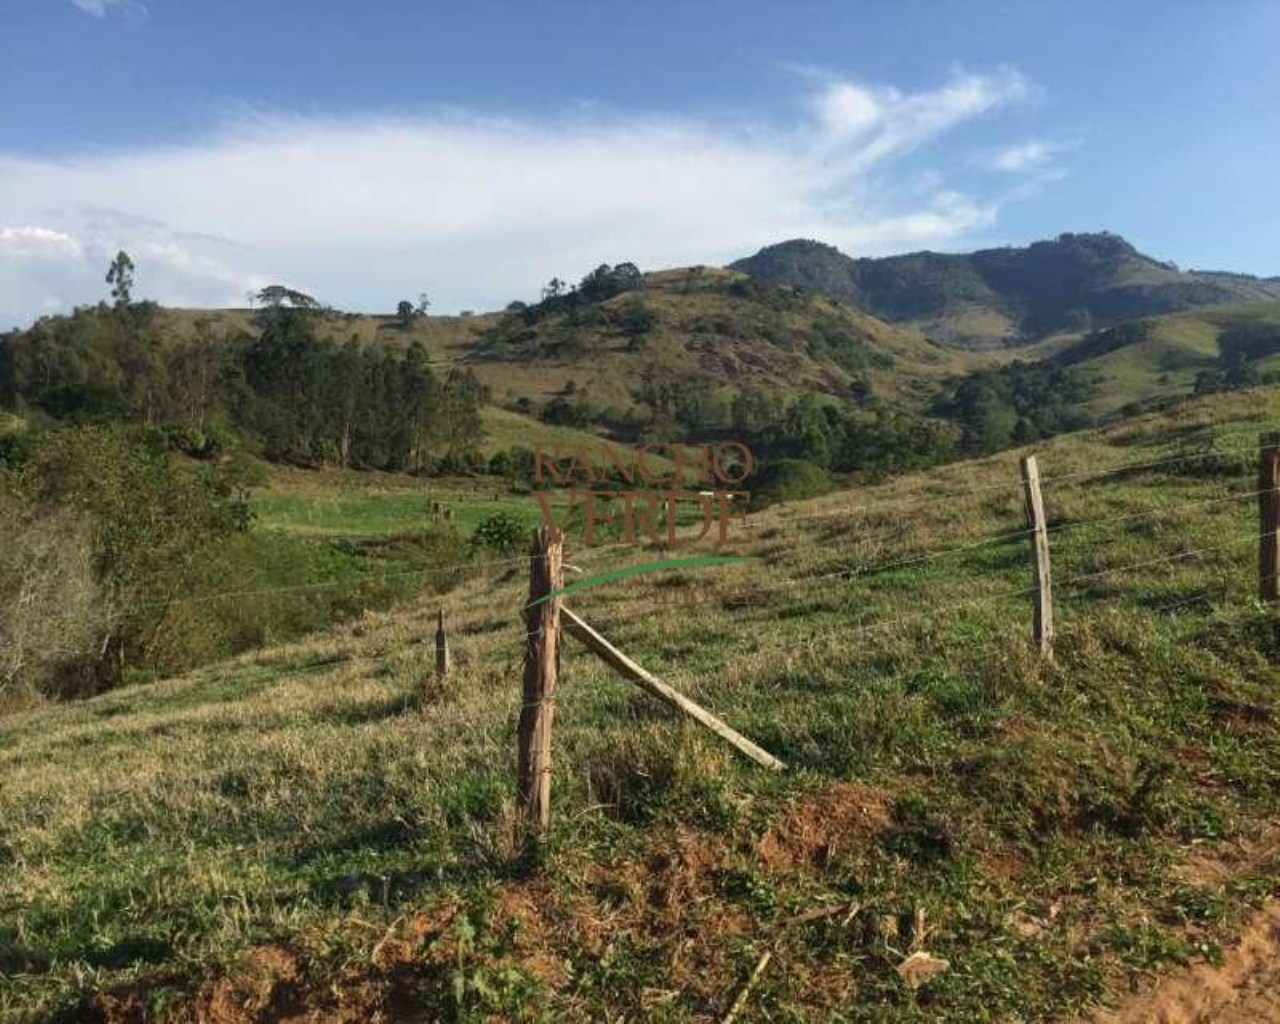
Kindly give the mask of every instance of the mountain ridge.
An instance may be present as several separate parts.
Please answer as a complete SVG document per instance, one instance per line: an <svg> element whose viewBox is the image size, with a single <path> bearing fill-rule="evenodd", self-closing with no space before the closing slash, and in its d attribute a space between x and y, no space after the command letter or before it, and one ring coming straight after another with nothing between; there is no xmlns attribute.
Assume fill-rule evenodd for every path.
<svg viewBox="0 0 1280 1024"><path fill-rule="evenodd" d="M1024 345L1057 334L1081 334L1139 317L1179 312L1223 303L1280 299L1280 280L1227 271L1185 271L1143 253L1120 235L1104 232L1064 233L1051 240L951 254L925 250L886 257L850 257L833 246L810 239L794 239L764 247L755 254L733 262L730 267L769 282L821 292L890 322L915 327L935 340L960 349L1002 348Z"/></svg>

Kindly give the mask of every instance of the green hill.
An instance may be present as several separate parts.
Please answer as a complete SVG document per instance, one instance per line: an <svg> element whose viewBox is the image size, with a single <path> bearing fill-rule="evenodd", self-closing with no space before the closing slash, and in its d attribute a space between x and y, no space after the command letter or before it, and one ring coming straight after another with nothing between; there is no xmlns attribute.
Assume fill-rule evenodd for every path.
<svg viewBox="0 0 1280 1024"><path fill-rule="evenodd" d="M766 281L811 289L835 297L892 322L913 325L931 337L957 347L978 348L1019 345L1060 332L1088 332L1131 319L1223 303L1280 299L1280 279L1204 271L1183 271L1141 253L1121 237L1103 232L1063 235L1022 248L1010 247L959 254L924 252L881 258L850 258L833 247L812 241L794 240L770 246L731 265Z"/></svg>
<svg viewBox="0 0 1280 1024"><path fill-rule="evenodd" d="M486 318L482 329L448 338L442 352L463 360L503 403L525 398L541 402L561 394L570 379L579 398L619 410L635 407L642 384L702 380L731 391L754 385L789 395L809 391L847 398L853 386L893 400L919 404L941 377L966 369L973 362L926 339L917 331L892 325L828 298L756 282L745 274L710 268L688 268L648 274L637 287L599 301L531 317L527 309Z"/></svg>
<svg viewBox="0 0 1280 1024"><path fill-rule="evenodd" d="M1187 395L1243 387L1280 375L1280 302L1223 306L1131 321L1092 334L1047 356L1048 363L1066 368L1093 388L1090 409L1097 414L1109 414Z"/></svg>
<svg viewBox="0 0 1280 1024"><path fill-rule="evenodd" d="M627 652L788 763L786 773L767 773L641 693L567 639L555 721L552 831L535 862L522 857L513 799L526 574L502 569L308 638L74 703L50 703L0 720L0 1018L17 1021L470 1020L722 1020L765 950L774 957L749 994L749 1020L1062 1020L1152 973L1225 948L1275 886L1279 740L1276 616L1256 602L1255 437L1274 425L1280 394L1273 388L1202 398L1179 409L1038 445L1050 523L1059 632L1054 663L1039 662L1028 641L1031 574L1015 451L768 510L753 518L742 566L649 575L574 595L569 604ZM661 552L586 548L573 536L566 554L594 574ZM896 970L913 949L947 960L948 969L915 991ZM431 636L442 604L452 631L454 673L434 678Z"/></svg>

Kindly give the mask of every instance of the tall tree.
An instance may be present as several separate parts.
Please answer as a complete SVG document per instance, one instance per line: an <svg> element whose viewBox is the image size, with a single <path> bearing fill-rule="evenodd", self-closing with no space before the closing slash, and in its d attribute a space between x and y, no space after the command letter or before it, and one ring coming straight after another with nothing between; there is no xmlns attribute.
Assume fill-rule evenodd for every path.
<svg viewBox="0 0 1280 1024"><path fill-rule="evenodd" d="M111 286L111 295L117 308L127 308L131 300L131 294L135 266L128 254L121 249L110 264L106 277L106 282Z"/></svg>

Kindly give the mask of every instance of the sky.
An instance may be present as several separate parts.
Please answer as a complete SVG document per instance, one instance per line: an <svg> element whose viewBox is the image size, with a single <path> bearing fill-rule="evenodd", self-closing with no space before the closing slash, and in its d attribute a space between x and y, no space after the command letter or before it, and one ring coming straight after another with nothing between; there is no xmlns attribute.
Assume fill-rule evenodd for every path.
<svg viewBox="0 0 1280 1024"><path fill-rule="evenodd" d="M183 306L241 306L264 284L286 283L340 309L385 312L426 292L436 313L499 308L514 299L532 300L552 276L575 280L600 263L634 262L643 269L727 262L789 237L819 238L854 256L1023 244L1067 231L1114 230L1151 255L1187 266L1280 275L1280 60L1280 3L1275 0L924 3L913 0L631 2L276 2L265 0L0 0L0 331L107 297L106 266L119 248L136 263L135 296Z"/></svg>

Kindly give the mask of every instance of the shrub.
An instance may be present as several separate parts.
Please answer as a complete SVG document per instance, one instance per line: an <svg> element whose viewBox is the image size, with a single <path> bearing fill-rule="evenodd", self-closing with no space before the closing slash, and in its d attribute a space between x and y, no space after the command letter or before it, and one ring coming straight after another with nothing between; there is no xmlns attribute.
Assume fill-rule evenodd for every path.
<svg viewBox="0 0 1280 1024"><path fill-rule="evenodd" d="M634 345L658 326L660 319L658 313L640 300L632 300L619 309L617 320L618 330Z"/></svg>
<svg viewBox="0 0 1280 1024"><path fill-rule="evenodd" d="M15 494L0 492L0 514L6 525L6 541L0 548L0 706L25 703L39 696L53 696L77 688L76 681L96 656L103 638L110 634L115 616L95 576L90 522L70 512L40 507Z"/></svg>
<svg viewBox="0 0 1280 1024"><path fill-rule="evenodd" d="M528 535L528 531L523 522L513 513L504 510L493 513L478 525L471 540L473 548L483 548L505 555L517 554L525 545Z"/></svg>
<svg viewBox="0 0 1280 1024"><path fill-rule="evenodd" d="M129 656L145 656L150 636L168 604L188 591L193 565L205 548L217 539L247 529L251 516L244 495L234 496L216 466L180 467L168 452L163 436L129 429L79 427L49 435L10 482L9 494L42 510L63 510L58 531L67 532L72 514L87 538L89 563L102 606L118 609L119 615L95 615L95 622L110 622L110 629L99 636L96 686L104 686L117 679Z"/></svg>
<svg viewBox="0 0 1280 1024"><path fill-rule="evenodd" d="M756 510L781 501L796 500L819 496L832 490L835 485L833 480L822 468L811 462L801 459L783 459L763 465L759 471L750 502L750 508Z"/></svg>

